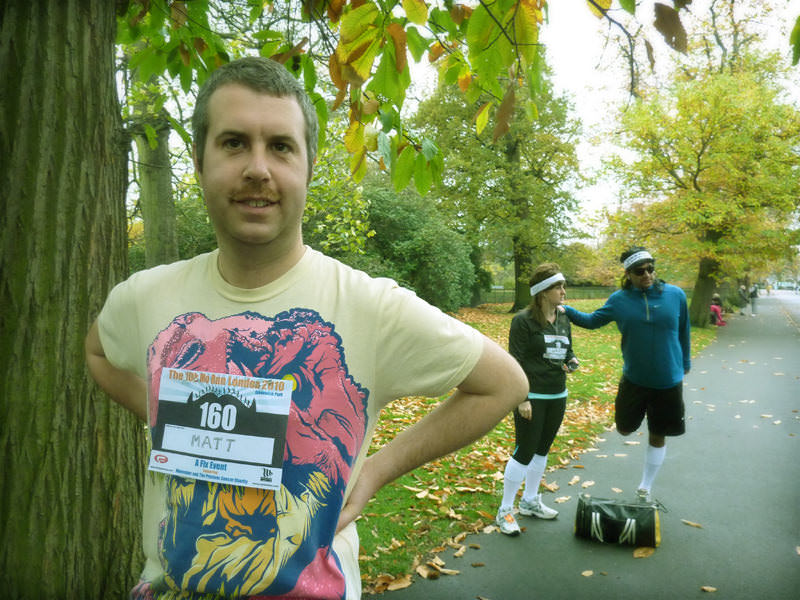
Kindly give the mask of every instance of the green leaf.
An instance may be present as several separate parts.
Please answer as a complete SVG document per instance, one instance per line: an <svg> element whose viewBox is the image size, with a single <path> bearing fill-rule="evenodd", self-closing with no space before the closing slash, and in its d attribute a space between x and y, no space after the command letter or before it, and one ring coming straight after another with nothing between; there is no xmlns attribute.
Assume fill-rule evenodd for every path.
<svg viewBox="0 0 800 600"><path fill-rule="evenodd" d="M424 0L402 0L402 5L407 18L413 23L417 25L425 25L428 18L428 9Z"/></svg>
<svg viewBox="0 0 800 600"><path fill-rule="evenodd" d="M418 154L415 159L414 174L415 188L420 195L424 195L430 188L433 182L432 170L428 162L422 154Z"/></svg>
<svg viewBox="0 0 800 600"><path fill-rule="evenodd" d="M621 7L628 12L633 15L635 14L635 0L619 0Z"/></svg>
<svg viewBox="0 0 800 600"><path fill-rule="evenodd" d="M424 56L430 45L430 41L422 36L415 27L409 26L406 30L407 42L407 46L412 56L416 62L419 62Z"/></svg>
<svg viewBox="0 0 800 600"><path fill-rule="evenodd" d="M518 7L513 7L508 17L513 17L514 21L514 33L520 54L528 65L535 61L538 54L538 42L539 24L542 18L542 12L536 7L529 3L524 3L520 2Z"/></svg>
<svg viewBox="0 0 800 600"><path fill-rule="evenodd" d="M493 102L487 102L480 108L476 116L476 131L478 135L480 135L488 123L489 115Z"/></svg>
<svg viewBox="0 0 800 600"><path fill-rule="evenodd" d="M396 113L392 109L386 110L388 109L381 108L379 111L379 118L382 126L382 130L387 133L391 131L394 128L395 124Z"/></svg>
<svg viewBox="0 0 800 600"><path fill-rule="evenodd" d="M391 142L388 136L383 131L379 131L377 138L378 144L378 149L379 153L383 159L384 165L391 165L391 160L392 156L391 149Z"/></svg>
<svg viewBox="0 0 800 600"><path fill-rule="evenodd" d="M144 130L145 136L151 149L155 150L158 146L158 135L155 129L150 124L146 123L144 125Z"/></svg>
<svg viewBox="0 0 800 600"><path fill-rule="evenodd" d="M428 161L433 160L439 153L439 149L434 142L426 138L427 139L423 139L422 146L422 153Z"/></svg>
<svg viewBox="0 0 800 600"><path fill-rule="evenodd" d="M800 60L800 16L798 16L793 29L790 36L790 43L793 47L793 55L792 64L796 66Z"/></svg>
<svg viewBox="0 0 800 600"><path fill-rule="evenodd" d="M415 159L417 155L413 147L408 144L392 164L392 181L395 191L400 192L408 186L414 172Z"/></svg>
<svg viewBox="0 0 800 600"><path fill-rule="evenodd" d="M407 67L403 72L398 72L395 65L395 50L393 44L387 44L384 48L379 65L372 79L366 89L372 91L381 96L387 98L397 106L402 106L405 97L405 93L410 84L410 71Z"/></svg>
<svg viewBox="0 0 800 600"><path fill-rule="evenodd" d="M378 7L370 1L357 8L346 12L342 17L340 27L341 40L344 44L348 44L362 36L367 29L375 23L376 19L380 17L380 13Z"/></svg>
<svg viewBox="0 0 800 600"><path fill-rule="evenodd" d="M181 123L173 117L167 113L165 113L166 117L170 124L173 130L177 132L181 137L183 141L187 148L192 148L193 140L191 135Z"/></svg>

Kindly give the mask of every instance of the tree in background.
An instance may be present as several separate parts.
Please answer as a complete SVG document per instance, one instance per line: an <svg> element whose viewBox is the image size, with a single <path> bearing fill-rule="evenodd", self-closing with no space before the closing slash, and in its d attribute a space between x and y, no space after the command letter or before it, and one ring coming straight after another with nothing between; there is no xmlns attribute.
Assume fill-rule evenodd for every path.
<svg viewBox="0 0 800 600"><path fill-rule="evenodd" d="M506 108L511 112L508 131L499 139L479 127L477 132L471 129L470 122L477 106L484 105L485 97L468 104L451 86L442 85L431 98L421 104L416 117L416 124L444 150L444 177L441 185L437 187L435 198L456 229L462 231L476 244L509 250L515 266L515 301L512 310L519 310L529 302L528 280L536 263L549 259L562 238L572 233L571 216L577 206L571 191L579 176L575 146L580 129L579 123L569 116L569 105L565 99L553 96L551 87L543 80L543 89L538 92L537 101L513 103ZM530 119L525 110L537 112L536 120Z"/></svg>
<svg viewBox="0 0 800 600"><path fill-rule="evenodd" d="M622 130L628 148L636 153L635 159L614 161L614 169L622 179L630 198L642 203L636 212L620 213L614 219L615 229L636 232L638 240L679 261L693 261L697 269L690 312L693 325L704 325L708 319L707 305L718 281L726 277L743 277L748 271L764 267L769 261L787 255L798 242L797 231L791 228L800 200L800 113L793 107L781 102L779 92L765 75L775 63L762 63L758 70L705 74L689 80L679 77L668 95L656 96L636 104L622 115Z"/></svg>
<svg viewBox="0 0 800 600"><path fill-rule="evenodd" d="M364 195L369 204L369 222L376 235L370 238L365 256L342 257L346 262L375 276L387 276L412 289L422 298L445 311L455 311L469 303L476 275L470 256L472 249L464 236L451 230L433 205L411 190L396 193L384 175L365 178Z"/></svg>
<svg viewBox="0 0 800 600"><path fill-rule="evenodd" d="M0 215L0 306L0 461L4 478L0 495L0 587L7 598L125 598L142 565L140 520L145 431L132 415L112 403L90 382L84 362L83 339L111 287L126 276L125 196L127 139L122 129L114 76L115 4L104 0L51 2L6 0L0 9L0 150Z"/></svg>

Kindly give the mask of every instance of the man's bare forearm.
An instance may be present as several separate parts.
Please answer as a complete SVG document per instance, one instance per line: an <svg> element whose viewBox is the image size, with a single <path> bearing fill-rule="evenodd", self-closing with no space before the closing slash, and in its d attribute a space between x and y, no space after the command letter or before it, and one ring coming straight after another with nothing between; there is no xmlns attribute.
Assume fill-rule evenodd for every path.
<svg viewBox="0 0 800 600"><path fill-rule="evenodd" d="M414 425L403 432L366 460L340 520L340 528L356 517L366 503L380 488L411 470L465 446L488 432L527 396L528 388L527 380L519 364L492 341L486 339L482 356L475 368L453 394L444 402Z"/></svg>

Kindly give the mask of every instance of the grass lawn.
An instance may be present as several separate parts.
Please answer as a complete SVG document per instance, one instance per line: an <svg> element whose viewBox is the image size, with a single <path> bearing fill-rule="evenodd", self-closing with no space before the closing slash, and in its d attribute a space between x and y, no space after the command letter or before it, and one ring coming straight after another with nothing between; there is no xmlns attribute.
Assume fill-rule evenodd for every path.
<svg viewBox="0 0 800 600"><path fill-rule="evenodd" d="M509 415L488 434L468 447L417 469L383 488L370 502L357 522L360 539L360 563L365 593L381 591L393 584L402 586L420 564L422 569L432 555L461 540L468 532L476 532L493 523L502 488L503 471L514 445L513 418ZM581 363L580 371L568 376L569 398L564 422L550 452L548 470L563 468L594 444L594 439L613 423L613 402L622 367L619 333L614 323L590 332L573 326L573 348ZM371 446L372 453L393 438L395 434L420 418L442 399L412 397L396 401L384 409ZM475 309L462 309L456 316L507 348L508 332L512 316L509 312L510 304L488 304ZM716 328L692 329L693 355L716 337ZM603 304L605 300L571 300L569 304L583 311L591 311Z"/></svg>

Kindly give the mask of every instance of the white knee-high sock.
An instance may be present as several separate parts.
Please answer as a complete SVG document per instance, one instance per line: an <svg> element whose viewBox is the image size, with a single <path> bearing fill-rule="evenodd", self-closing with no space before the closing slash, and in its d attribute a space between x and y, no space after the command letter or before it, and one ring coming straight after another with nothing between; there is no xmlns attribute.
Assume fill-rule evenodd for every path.
<svg viewBox="0 0 800 600"><path fill-rule="evenodd" d="M663 464L666 452L666 446L658 448L648 445L646 452L645 461L642 478L639 489L644 489L650 491L661 466Z"/></svg>
<svg viewBox="0 0 800 600"><path fill-rule="evenodd" d="M509 510L513 508L515 499L518 491L525 477L525 471L527 467L518 462L514 459L510 458L506 466L504 474L504 483L501 510Z"/></svg>
<svg viewBox="0 0 800 600"><path fill-rule="evenodd" d="M539 487L547 465L547 455L541 455L535 454L528 466L525 473L525 479L526 483L522 498L527 501L532 501L539 495Z"/></svg>

